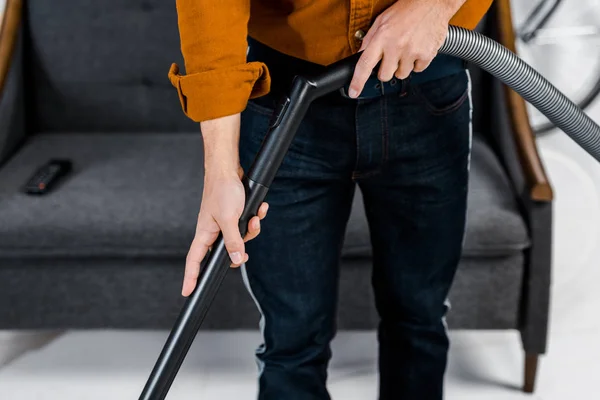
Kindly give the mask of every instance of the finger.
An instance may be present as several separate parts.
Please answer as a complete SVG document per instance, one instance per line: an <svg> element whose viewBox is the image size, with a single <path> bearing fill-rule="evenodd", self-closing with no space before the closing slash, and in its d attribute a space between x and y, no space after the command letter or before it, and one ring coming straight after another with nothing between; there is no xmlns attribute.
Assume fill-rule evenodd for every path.
<svg viewBox="0 0 600 400"><path fill-rule="evenodd" d="M376 31L377 31L376 27L371 27L367 32L361 42L361 47L359 48L359 52L365 50L369 45L374 36Z"/></svg>
<svg viewBox="0 0 600 400"><path fill-rule="evenodd" d="M391 54L386 52L383 56L382 62L378 72L378 79L383 82L388 82L393 78L395 73L398 68L399 64L399 56Z"/></svg>
<svg viewBox="0 0 600 400"><path fill-rule="evenodd" d="M182 291L182 295L186 297L190 295L195 288L200 271L200 265L209 248L207 238L208 237L196 236L193 241L188 252L186 260Z"/></svg>
<svg viewBox="0 0 600 400"><path fill-rule="evenodd" d="M263 202L260 207L257 214L258 216L261 220L265 218L267 214L269 208L269 204L265 202Z"/></svg>
<svg viewBox="0 0 600 400"><path fill-rule="evenodd" d="M234 217L228 217L217 222L222 232L225 245L233 264L240 264L243 262L243 258L245 254L245 249L244 242L241 235L238 224L239 224L239 219Z"/></svg>
<svg viewBox="0 0 600 400"><path fill-rule="evenodd" d="M399 63L398 67L394 75L399 79L402 80L407 79L410 74L413 70L414 66L414 60L409 58L405 59L401 59Z"/></svg>
<svg viewBox="0 0 600 400"><path fill-rule="evenodd" d="M249 257L249 256L250 255L246 254L243 260L240 264L230 264L231 268L237 268L248 261Z"/></svg>
<svg viewBox="0 0 600 400"><path fill-rule="evenodd" d="M246 235L243 242L247 242L257 237L260 232L260 218L256 216L250 220L249 225L248 233Z"/></svg>
<svg viewBox="0 0 600 400"><path fill-rule="evenodd" d="M381 59L382 57L382 49L380 45L378 45L377 41L373 41L369 47L367 47L361 55L359 60L355 68L354 74L349 89L349 96L352 98L356 98L362 91L366 82L370 76L374 68Z"/></svg>
<svg viewBox="0 0 600 400"><path fill-rule="evenodd" d="M422 72L430 65L431 61L417 60L416 60L414 64L414 69L412 69L416 72Z"/></svg>

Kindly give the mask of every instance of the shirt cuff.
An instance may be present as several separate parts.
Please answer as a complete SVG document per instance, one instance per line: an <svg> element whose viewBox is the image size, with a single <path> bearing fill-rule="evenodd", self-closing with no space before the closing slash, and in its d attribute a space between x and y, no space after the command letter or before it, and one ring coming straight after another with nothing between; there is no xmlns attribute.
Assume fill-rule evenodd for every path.
<svg viewBox="0 0 600 400"><path fill-rule="evenodd" d="M265 64L260 62L250 62L242 65L186 75L180 75L178 64L172 64L168 75L172 85L176 88L184 114L194 121L199 122L235 114L242 112L246 107L249 99L263 96L269 92L271 82L269 73Z"/></svg>

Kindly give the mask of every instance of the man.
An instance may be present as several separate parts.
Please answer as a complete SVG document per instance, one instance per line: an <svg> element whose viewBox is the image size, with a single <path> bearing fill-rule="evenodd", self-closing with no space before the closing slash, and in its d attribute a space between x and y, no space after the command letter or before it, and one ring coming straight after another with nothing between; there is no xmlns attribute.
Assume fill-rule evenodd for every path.
<svg viewBox="0 0 600 400"><path fill-rule="evenodd" d="M200 124L205 146L205 184L196 233L188 254L182 292L185 297L193 291L203 258L221 230L234 267L242 265L243 278L262 315L261 326L264 341L256 352L259 365L259 400L329 399L326 382L331 340L335 334L338 261L356 184L362 190L373 246L373 289L381 322L378 330L379 350L380 400L438 400L443 398L443 382L449 346L445 324L446 299L460 256L465 222L471 127L470 80L461 60L436 54L445 39L449 24L474 29L493 0L223 0L217 1L177 0L181 41L187 75L182 75L174 64L169 75L179 94L184 113ZM257 216L250 221L247 237L241 238L237 223L245 202L240 172L249 167L259 148L278 97L287 91L294 75L316 73L332 62L363 49L346 98L337 92L316 100L311 106ZM382 66L370 77L379 60Z"/></svg>

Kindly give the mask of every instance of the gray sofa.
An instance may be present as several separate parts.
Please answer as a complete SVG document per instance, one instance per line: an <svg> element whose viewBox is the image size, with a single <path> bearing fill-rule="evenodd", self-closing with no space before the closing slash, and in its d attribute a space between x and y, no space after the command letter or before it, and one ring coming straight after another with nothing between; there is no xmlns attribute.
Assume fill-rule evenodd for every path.
<svg viewBox="0 0 600 400"><path fill-rule="evenodd" d="M165 76L172 61L182 64L174 3L160 0L129 1L115 0L28 0L9 0L0 41L0 329L170 328L182 304L180 288L185 256L194 231L203 183L202 139L197 125L183 116L176 93ZM452 308L447 321L452 329L503 329L520 330L526 357L525 391L532 392L538 356L546 351L550 278L552 195L528 125L523 102L489 75L471 67L475 90L475 122L467 232L464 253L451 295ZM374 329L377 319L370 292L370 247L368 230L359 192L348 228L341 267L339 329ZM259 317L237 271L230 271L202 329L256 329ZM74 171L54 192L42 198L23 195L21 187L37 166L52 158L68 158L74 161ZM511 23L505 19L508 0L498 0L480 29L511 47Z"/></svg>

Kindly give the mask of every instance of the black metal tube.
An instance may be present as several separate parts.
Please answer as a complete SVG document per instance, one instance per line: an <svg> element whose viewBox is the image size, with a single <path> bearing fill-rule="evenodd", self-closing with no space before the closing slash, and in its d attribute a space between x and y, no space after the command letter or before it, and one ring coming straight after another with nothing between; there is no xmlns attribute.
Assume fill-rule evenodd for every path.
<svg viewBox="0 0 600 400"><path fill-rule="evenodd" d="M315 99L337 90L350 83L350 81L354 73L355 67L362 53L356 53L328 66L325 72L311 79L315 87ZM378 69L379 63L372 72L375 73Z"/></svg>
<svg viewBox="0 0 600 400"><path fill-rule="evenodd" d="M306 78L302 77L296 77L293 82L288 96L284 96L280 101L271 119L269 126L269 130L253 163L248 172L248 177L266 187L269 187L274 178L277 171L310 104L314 98L316 87L314 83Z"/></svg>
<svg viewBox="0 0 600 400"><path fill-rule="evenodd" d="M208 255L204 259L201 265L201 270L196 287L185 303L177 320L174 325L139 399L150 400L164 399L168 392L207 313L210 306L230 267L231 261L227 252L222 235L220 234ZM246 194L246 202L239 226L242 237L246 233L249 220L255 215L267 192L267 188L251 180L244 176L243 181Z"/></svg>
<svg viewBox="0 0 600 400"><path fill-rule="evenodd" d="M231 264L221 233L210 251L203 260L197 286L186 301L176 321L140 396L139 400L164 400L205 317L211 304L227 273ZM296 78L289 96L283 98L272 120L264 141L252 165L243 178L246 196L245 207L238 226L243 237L246 233L249 220L257 214L259 207L265 199L269 187L292 141L298 127L313 99L316 86L310 81L304 78Z"/></svg>

